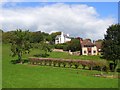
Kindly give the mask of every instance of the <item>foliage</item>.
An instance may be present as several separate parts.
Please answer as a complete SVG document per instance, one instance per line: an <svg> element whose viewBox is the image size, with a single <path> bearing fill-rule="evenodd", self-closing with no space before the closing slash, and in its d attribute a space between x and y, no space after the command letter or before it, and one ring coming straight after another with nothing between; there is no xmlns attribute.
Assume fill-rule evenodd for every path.
<svg viewBox="0 0 120 90"><path fill-rule="evenodd" d="M114 69L115 69L117 65L119 60L120 60L120 24L116 24L111 26L107 29L107 35L106 33L105 38L103 42L102 48L103 54L103 58L107 59L108 60L112 60L114 63Z"/></svg>
<svg viewBox="0 0 120 90"><path fill-rule="evenodd" d="M69 43L68 41L66 46L64 46L63 50L68 50L66 51L71 50L72 52L77 51L81 51L81 49L80 40L76 38L74 39L72 39Z"/></svg>
<svg viewBox="0 0 120 90"><path fill-rule="evenodd" d="M47 33L39 31L35 31L37 32L29 32L30 36L30 42L33 43L39 43L45 41L50 41L51 39L50 35Z"/></svg>
<svg viewBox="0 0 120 90"><path fill-rule="evenodd" d="M29 58L31 64L38 64L35 62L41 62L41 61L45 64L43 65L47 65L47 62L50 66L52 62L54 67L55 65L56 67L57 63L59 68L62 63L63 67L66 67L67 65L71 67L73 66L77 69L81 64L83 67L86 66L90 69L92 70L95 66L98 71L100 67L101 72L102 70L103 72L103 68L107 68L108 66L107 62L105 61L100 61L86 60L73 60L65 59L61 59L55 58L57 59L51 58L35 58L31 57L33 58ZM83 69L85 69L84 67Z"/></svg>
<svg viewBox="0 0 120 90"><path fill-rule="evenodd" d="M51 33L50 35L51 37L51 41L53 45L55 41L55 38L56 36L61 34L61 32L54 32L56 33Z"/></svg>
<svg viewBox="0 0 120 90"><path fill-rule="evenodd" d="M45 56L47 53L48 52L52 52L52 45L46 43L42 43L41 48L41 49L45 51Z"/></svg>
<svg viewBox="0 0 120 90"><path fill-rule="evenodd" d="M43 41L44 38L42 32L40 31L36 31L38 32L30 32L30 42L34 43L38 43L42 41Z"/></svg>
<svg viewBox="0 0 120 90"><path fill-rule="evenodd" d="M29 38L28 31L23 31L20 29L17 30L13 33L14 37L15 38L11 41L12 45L11 43L11 49L12 55L13 57L17 55L18 57L18 61L21 62L22 62L22 54L27 53L31 52L30 51L31 45L30 47Z"/></svg>
<svg viewBox="0 0 120 90"><path fill-rule="evenodd" d="M64 49L65 46L67 46L67 43L63 43L61 44L56 44L55 43L54 48L59 49Z"/></svg>
<svg viewBox="0 0 120 90"><path fill-rule="evenodd" d="M51 44L43 42L39 43L32 43L32 48L39 49L40 54L39 52L39 54L33 56L37 56L38 58L38 56L42 57L46 57L49 56L48 52L52 52L53 46Z"/></svg>
<svg viewBox="0 0 120 90"><path fill-rule="evenodd" d="M15 31L9 31L7 32L2 32L2 42L5 43L11 43L13 41L14 37L14 35Z"/></svg>
<svg viewBox="0 0 120 90"><path fill-rule="evenodd" d="M3 30L0 29L0 44L2 42L2 38Z"/></svg>
<svg viewBox="0 0 120 90"><path fill-rule="evenodd" d="M80 51L81 49L80 40L76 38L74 38L70 41L62 44L57 44L53 46L57 49L64 49L62 50L67 51L71 50L72 52L76 51Z"/></svg>

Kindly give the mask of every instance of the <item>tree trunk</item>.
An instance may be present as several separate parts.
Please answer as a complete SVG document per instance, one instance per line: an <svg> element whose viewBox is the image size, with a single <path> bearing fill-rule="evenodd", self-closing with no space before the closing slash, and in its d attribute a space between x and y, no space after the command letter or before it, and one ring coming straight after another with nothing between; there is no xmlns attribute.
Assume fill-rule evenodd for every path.
<svg viewBox="0 0 120 90"><path fill-rule="evenodd" d="M118 71L117 70L117 62L118 61L114 60L114 72Z"/></svg>
<svg viewBox="0 0 120 90"><path fill-rule="evenodd" d="M102 75L103 75L103 71L102 73L103 67L100 68L101 74Z"/></svg>
<svg viewBox="0 0 120 90"><path fill-rule="evenodd" d="M22 55L20 51L18 54L18 61L22 64L23 64L22 59Z"/></svg>

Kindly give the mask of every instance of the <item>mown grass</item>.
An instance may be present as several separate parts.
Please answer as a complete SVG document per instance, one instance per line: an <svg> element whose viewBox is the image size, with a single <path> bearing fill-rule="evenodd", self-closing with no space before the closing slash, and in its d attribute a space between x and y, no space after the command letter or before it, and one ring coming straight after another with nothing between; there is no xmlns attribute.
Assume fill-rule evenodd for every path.
<svg viewBox="0 0 120 90"><path fill-rule="evenodd" d="M94 56L85 56L83 55L79 56L75 55L71 55L67 52L48 52L49 56L46 57L51 58L59 58L70 59L74 59L87 60L105 60L101 58L102 57L98 55ZM38 55L39 57L40 53L40 50L38 49L34 50L36 49L32 50L30 50L36 54L34 55ZM44 52L43 50L42 52Z"/></svg>
<svg viewBox="0 0 120 90"><path fill-rule="evenodd" d="M98 77L94 77L93 74L98 74L101 72L97 71L94 71L78 69L68 68L57 67L49 66L39 66L27 64L22 64L24 65L18 64L11 64L10 61L16 59L17 57L12 58L10 55L10 46L4 44L2 50L3 50L2 55L3 53L2 64L2 87L5 88L117 88L118 86L118 79L114 79ZM76 57L77 60L78 58L82 59L78 56L71 56L66 53L67 54L52 52L49 57L56 58L63 58L67 57L68 58L72 58ZM30 54L27 54L22 57L25 58L31 57L36 54L39 54L40 51L36 49L33 49ZM87 59L89 59L93 57L86 58L84 55L83 57ZM93 58L97 60L98 56L97 56Z"/></svg>

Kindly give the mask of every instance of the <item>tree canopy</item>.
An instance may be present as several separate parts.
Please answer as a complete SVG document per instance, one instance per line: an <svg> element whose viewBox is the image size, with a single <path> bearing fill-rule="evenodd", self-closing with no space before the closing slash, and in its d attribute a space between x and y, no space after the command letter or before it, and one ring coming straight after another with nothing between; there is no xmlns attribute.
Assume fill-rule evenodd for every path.
<svg viewBox="0 0 120 90"><path fill-rule="evenodd" d="M30 47L29 38L29 31L22 31L21 29L17 29L13 34L14 37L11 42L11 49L12 55L13 57L17 55L18 57L18 61L22 63L22 55L26 53L29 53L30 51L31 45Z"/></svg>
<svg viewBox="0 0 120 90"><path fill-rule="evenodd" d="M103 41L102 49L103 53L103 57L108 60L112 60L114 63L114 68L116 68L116 66L118 63L120 59L120 24L116 24L111 26L107 29L107 31L105 37Z"/></svg>

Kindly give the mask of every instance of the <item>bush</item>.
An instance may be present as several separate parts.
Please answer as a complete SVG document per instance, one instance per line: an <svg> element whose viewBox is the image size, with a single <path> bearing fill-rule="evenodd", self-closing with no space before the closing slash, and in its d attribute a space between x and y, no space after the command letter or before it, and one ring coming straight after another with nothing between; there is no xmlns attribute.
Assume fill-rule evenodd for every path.
<svg viewBox="0 0 120 90"><path fill-rule="evenodd" d="M55 49L63 49L64 45L65 44L56 44L54 45Z"/></svg>
<svg viewBox="0 0 120 90"><path fill-rule="evenodd" d="M69 63L68 64L70 68L72 67L73 63L71 60L67 62Z"/></svg>
<svg viewBox="0 0 120 90"><path fill-rule="evenodd" d="M63 67L66 67L67 63L68 64L70 68L73 64L74 65L76 69L81 65L83 66L83 69L85 69L86 65L90 70L95 69L108 72L109 68L109 67L106 61L99 61L85 60L70 60L60 59L46 58L29 58L30 64L39 64L39 62L41 66L44 61L44 65L47 65L48 62L50 66L51 66L53 62L53 66L56 66L58 63L59 68L60 67L62 63Z"/></svg>
<svg viewBox="0 0 120 90"><path fill-rule="evenodd" d="M62 60L62 62L61 62L64 68L67 64L67 61L66 60Z"/></svg>
<svg viewBox="0 0 120 90"><path fill-rule="evenodd" d="M73 65L74 65L76 69L78 68L80 64L78 60L77 61L73 61Z"/></svg>

